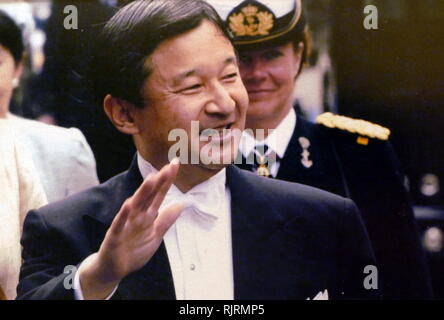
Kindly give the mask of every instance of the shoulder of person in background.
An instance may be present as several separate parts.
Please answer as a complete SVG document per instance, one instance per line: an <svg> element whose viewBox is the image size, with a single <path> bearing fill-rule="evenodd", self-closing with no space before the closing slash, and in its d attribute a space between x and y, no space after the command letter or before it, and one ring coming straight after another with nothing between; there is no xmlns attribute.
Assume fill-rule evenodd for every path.
<svg viewBox="0 0 444 320"><path fill-rule="evenodd" d="M14 122L24 140L27 148L31 154L49 201L52 202L63 198L67 196L98 184L99 182L97 177L96 164L92 151L84 136L78 128L65 128L47 124L9 114L8 118Z"/></svg>
<svg viewBox="0 0 444 320"><path fill-rule="evenodd" d="M0 154L2 155L0 163L2 170L0 177L1 181L0 185L4 186L8 190L17 194L20 198L19 207L20 205L21 222L23 222L25 216L28 211L39 207L47 203L47 201L42 188L30 153L25 147L20 139L18 130L12 122L4 119L0 121ZM8 193L4 191L3 195Z"/></svg>
<svg viewBox="0 0 444 320"><path fill-rule="evenodd" d="M317 117L316 122L317 123L329 128L334 129L338 129L340 132L353 134L357 136L356 143L363 145L368 145L371 138L382 141L388 141L390 134L391 133L389 129L374 123L365 120L359 119L355 119L348 117L340 115L336 115L330 112L327 112L322 114Z"/></svg>
<svg viewBox="0 0 444 320"><path fill-rule="evenodd" d="M338 155L343 161L347 157L343 154L346 151L351 154L355 154L360 157L356 161L357 166L364 161L375 161L383 167L385 171L395 173L400 180L400 183L404 184L404 175L401 168L401 164L394 150L390 141L391 130L387 128L375 123L370 122L362 119L355 119L350 117L334 114L330 112L326 112L317 117L316 122L320 129L334 141L337 152L344 150ZM370 159L363 159L364 155L372 157Z"/></svg>
<svg viewBox="0 0 444 320"><path fill-rule="evenodd" d="M421 247L413 210L412 203L402 166L389 140L390 130L379 125L360 119L354 119L330 113L324 113L317 118L317 125L323 137L331 143L335 152L335 156L343 169L344 178L347 182L351 196L360 209L367 224L370 236L378 261L381 265L386 278L386 284L384 288L384 296L389 299L430 299L432 295L429 272L423 251Z"/></svg>

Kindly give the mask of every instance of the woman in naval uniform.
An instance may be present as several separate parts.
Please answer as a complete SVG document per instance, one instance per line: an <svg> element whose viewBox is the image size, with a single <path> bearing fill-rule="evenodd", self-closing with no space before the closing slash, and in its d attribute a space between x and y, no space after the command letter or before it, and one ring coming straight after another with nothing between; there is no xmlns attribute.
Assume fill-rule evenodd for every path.
<svg viewBox="0 0 444 320"><path fill-rule="evenodd" d="M295 83L307 58L309 50L308 28L300 0L262 1L246 0L227 1L221 0L208 0L218 11L232 35L240 57L240 72L250 98L246 127L256 133L258 129L265 129L264 137L244 134L241 147L243 158L239 166L274 178L311 185L352 199L358 206L365 221L378 263L378 279L382 287L385 299L431 299L431 288L429 274L421 247L408 194L403 184L403 176L397 159L388 140L390 130L369 122L326 113L319 116L316 123L309 122L297 115L293 106L293 95ZM255 163L248 163L254 154ZM267 162L267 156L275 160ZM274 130L267 135L269 129Z"/></svg>

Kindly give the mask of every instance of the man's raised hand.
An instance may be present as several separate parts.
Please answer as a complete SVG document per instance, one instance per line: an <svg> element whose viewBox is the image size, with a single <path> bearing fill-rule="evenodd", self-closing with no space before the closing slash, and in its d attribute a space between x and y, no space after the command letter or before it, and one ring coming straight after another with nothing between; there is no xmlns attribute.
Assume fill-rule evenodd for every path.
<svg viewBox="0 0 444 320"><path fill-rule="evenodd" d="M82 292L85 299L105 299L124 277L141 268L149 261L161 244L164 235L176 220L183 209L183 204L174 204L158 212L167 192L176 178L179 168L179 162L176 158L169 164L163 167L158 173L148 176L132 197L127 199L116 216L107 232L98 252L91 255L82 263L79 269Z"/></svg>

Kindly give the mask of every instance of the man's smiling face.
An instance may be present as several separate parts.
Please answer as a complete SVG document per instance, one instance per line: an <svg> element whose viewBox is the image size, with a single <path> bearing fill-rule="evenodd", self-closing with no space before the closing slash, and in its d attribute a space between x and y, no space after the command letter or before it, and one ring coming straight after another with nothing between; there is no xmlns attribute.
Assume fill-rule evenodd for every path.
<svg viewBox="0 0 444 320"><path fill-rule="evenodd" d="M197 28L162 42L155 50L148 60L152 70L142 89L142 96L145 104L143 108L135 110L134 121L139 131L136 142L143 157L154 164L162 165L167 162L168 150L176 141L168 141L169 132L174 129L183 129L188 133L190 153L199 155L205 146L216 147L212 158L217 157L220 164L198 165L210 169L219 169L225 166L222 159L229 159L233 161L237 153L239 137L231 134L229 129L243 130L248 102L248 95L240 77L236 56L232 45L217 27L205 19ZM214 129L220 132L220 140L205 136L207 129ZM196 137L191 134L191 121L199 121L199 133Z"/></svg>

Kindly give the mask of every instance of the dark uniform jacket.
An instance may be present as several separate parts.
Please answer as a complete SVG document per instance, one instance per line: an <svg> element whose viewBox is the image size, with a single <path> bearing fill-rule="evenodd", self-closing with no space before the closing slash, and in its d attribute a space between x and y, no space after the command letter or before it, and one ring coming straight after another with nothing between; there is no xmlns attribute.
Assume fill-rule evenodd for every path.
<svg viewBox="0 0 444 320"><path fill-rule="evenodd" d="M312 123L298 117L295 129L284 156L280 161L280 167L276 178L288 181L301 183L319 188L352 199L357 205L363 216L377 260L380 280L383 285L383 294L385 299L431 299L431 288L429 274L419 239L409 198L403 184L403 176L397 159L389 142L376 139L368 139L367 145L357 143L358 135L347 131ZM309 153L308 158L311 163L310 167L304 166L302 162L304 150L299 140L302 136L309 140L310 146L306 148ZM239 165L245 169L252 169L247 165Z"/></svg>
<svg viewBox="0 0 444 320"><path fill-rule="evenodd" d="M329 299L371 299L380 297L379 291L363 286L366 276L363 272L366 266L375 264L373 253L360 215L352 201L308 186L263 178L230 165L227 169L227 182L231 195L233 266L235 299L311 299L319 293L328 290ZM21 269L18 299L74 299L73 290L66 289L64 284L68 274L63 273L66 265L79 265L89 254L97 251L111 222L125 200L133 194L142 181L137 162L133 161L130 169L101 185L29 213L25 222L22 240L24 261ZM165 247L163 243L150 261L140 270L129 275L120 284L113 299L175 299L174 285Z"/></svg>

